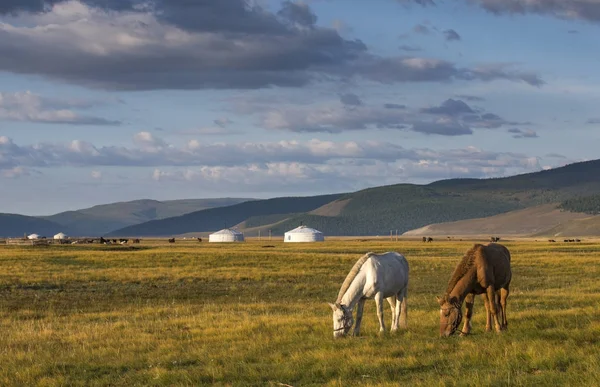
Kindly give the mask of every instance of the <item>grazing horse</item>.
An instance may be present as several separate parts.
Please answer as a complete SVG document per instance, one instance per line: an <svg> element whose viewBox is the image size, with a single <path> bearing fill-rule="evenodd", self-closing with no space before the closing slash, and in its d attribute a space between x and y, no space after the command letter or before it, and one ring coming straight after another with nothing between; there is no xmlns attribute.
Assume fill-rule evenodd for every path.
<svg viewBox="0 0 600 387"><path fill-rule="evenodd" d="M329 304L333 312L333 337L338 338L347 335L353 324L353 309L357 305L356 322L354 329L354 335L359 336L364 304L367 299L375 299L380 327L380 332L385 332L385 327L383 316L383 300L385 299L389 302L392 313L392 322L391 331L396 331L399 325L402 330L407 328L407 293L409 270L408 262L403 255L395 252L389 252L382 254L377 254L370 252L357 261L347 276L342 285L335 304Z"/></svg>
<svg viewBox="0 0 600 387"><path fill-rule="evenodd" d="M168 239L168 242L171 243L175 243L175 238L172 238Z"/></svg>
<svg viewBox="0 0 600 387"><path fill-rule="evenodd" d="M432 237L428 237L427 240L427 242L433 242L433 238Z"/></svg>
<svg viewBox="0 0 600 387"><path fill-rule="evenodd" d="M197 238L198 242L202 243L200 242L202 242L202 238L199 237Z"/></svg>
<svg viewBox="0 0 600 387"><path fill-rule="evenodd" d="M490 241L495 243L496 242L497 242L502 238L498 237L492 236L490 237Z"/></svg>
<svg viewBox="0 0 600 387"><path fill-rule="evenodd" d="M496 331L499 332L507 328L506 305L512 275L510 262L511 258L510 253L507 248L499 244L491 243L487 245L476 244L468 250L454 271L448 285L445 295L437 298L440 308L440 335L446 337L455 333L462 320L462 302L466 302L466 319L460 335L467 335L471 329L471 320L473 312L474 296L480 293L484 301L487 313L486 331L491 331L491 324L493 318Z"/></svg>

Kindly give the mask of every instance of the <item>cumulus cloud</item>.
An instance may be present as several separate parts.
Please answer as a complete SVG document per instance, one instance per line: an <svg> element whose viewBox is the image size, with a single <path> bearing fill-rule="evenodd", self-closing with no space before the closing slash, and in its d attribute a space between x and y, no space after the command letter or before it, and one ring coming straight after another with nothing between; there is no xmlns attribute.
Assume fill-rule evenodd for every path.
<svg viewBox="0 0 600 387"><path fill-rule="evenodd" d="M383 107L378 107L359 105L352 105L352 110L333 105L314 108L290 107L267 111L263 115L261 125L267 129L284 130L295 132L316 132L339 133L346 131L370 129L374 128L385 129L403 129L408 122L407 112L403 109L395 108L391 106Z"/></svg>
<svg viewBox="0 0 600 387"><path fill-rule="evenodd" d="M0 137L0 169L9 170L16 167L25 168L35 167L44 168L69 166L77 167L120 166L155 167L179 167L183 166L232 167L255 164L284 163L322 164L352 161L384 162L388 163L404 160L417 161L424 160L451 160L458 153L463 161L468 153L472 159L494 162L501 158L522 160L525 156L511 153L490 153L475 149L435 151L427 149L407 149L393 143L377 141L357 141L335 142L315 139L307 142L285 141L266 143L204 143L197 140L191 140L184 146L176 147L146 132L140 132L133 138L133 147L96 146L91 143L77 140L65 143L41 143L33 145L17 145L11 139L4 136ZM515 166L514 161L505 165Z"/></svg>
<svg viewBox="0 0 600 387"><path fill-rule="evenodd" d="M32 145L18 145L6 137L0 137L0 175L4 177L15 177L28 174L29 168L49 169L68 166L86 168L93 179L105 179L98 168L106 166L128 166L148 169L148 177L157 181L177 181L183 183L205 183L212 189L222 189L253 190L257 192L274 192L278 190L303 189L314 184L327 184L327 190L336 189L352 190L369 186L419 180L429 181L449 177L491 177L540 170L538 158L519 153L487 151L473 147L437 150L424 148L408 149L390 142L362 141L331 142L316 139L304 142L288 141L265 143L204 143L197 140L189 141L186 145L178 147L168 144L164 140L141 133L134 140L133 146L127 147L100 146L80 141L61 143L43 143Z"/></svg>
<svg viewBox="0 0 600 387"><path fill-rule="evenodd" d="M401 158L416 158L413 152L396 145L371 141L365 142L333 142L314 140L307 142L286 141L267 143L204 143L197 140L190 140L185 146L177 147L147 132L139 132L133 138L134 147L116 146L96 146L89 142L77 140L66 143L42 143L33 145L19 146L6 136L0 137L0 169L7 169L22 166L26 167L95 166L134 166L143 167L166 166L230 166L256 163L302 161L308 163L321 163L336 159L352 158L359 159L395 160Z"/></svg>
<svg viewBox="0 0 600 387"><path fill-rule="evenodd" d="M378 82L412 82L466 80L503 80L522 81L537 85L542 84L537 75L504 68L485 72L475 68L459 68L453 63L435 59L407 57L383 57L370 53L366 45L359 40L343 39L335 29L319 26L310 7L302 3L284 2L279 12L273 13L257 5L249 6L245 0L223 0L211 2L192 2L180 0L130 1L55 1L36 8L32 0L28 6L5 6L4 12L18 13L18 18L7 17L0 25L0 71L24 74L35 74L91 87L126 90L227 88L254 89L272 86L299 87L318 81L355 77ZM27 10L41 13L25 16L20 13Z"/></svg>
<svg viewBox="0 0 600 387"><path fill-rule="evenodd" d="M0 120L13 121L21 121L41 123L83 125L120 125L121 122L92 116L82 115L76 112L77 109L85 109L93 106L93 102L87 101L69 100L43 97L27 91L25 92L0 92Z"/></svg>
<svg viewBox="0 0 600 387"><path fill-rule="evenodd" d="M473 129L494 129L509 125L526 125L530 123L524 123L508 121L493 113L473 108L463 101L449 98L440 105L417 109L394 103L386 103L382 106L364 104L348 96L346 101L355 103L342 106L331 103L321 103L317 106L309 105L305 106L285 105L275 109L269 106L255 105L252 114L262 110L259 125L267 129L309 133L313 132L338 133L361 130L380 129L406 130L429 135L454 136L473 134Z"/></svg>

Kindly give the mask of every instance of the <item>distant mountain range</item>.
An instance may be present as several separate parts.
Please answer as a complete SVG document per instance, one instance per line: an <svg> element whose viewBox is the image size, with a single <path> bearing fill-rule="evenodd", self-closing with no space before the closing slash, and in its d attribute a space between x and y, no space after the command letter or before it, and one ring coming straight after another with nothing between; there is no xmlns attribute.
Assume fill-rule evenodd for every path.
<svg viewBox="0 0 600 387"><path fill-rule="evenodd" d="M96 235L155 237L201 234L235 226L250 236L271 231L273 235L281 235L288 230L302 224L316 228L328 235L388 235L392 230L413 235L471 234L481 232L513 232L525 235L550 235L581 232L590 235L600 232L600 191L600 160L570 164L561 168L503 178L485 179L453 179L440 181L425 185L403 184L373 188L352 193L306 197L290 197L261 200L237 199L219 199L169 202L143 201L120 203L45 217L39 227L51 227L57 223L67 228L59 230L76 235L83 230L90 234L94 230ZM7 222L14 224L9 228L21 236L14 215L0 216L0 235L6 232ZM41 232L21 217L19 222L26 225L28 232ZM590 218L599 216L598 221Z"/></svg>
<svg viewBox="0 0 600 387"><path fill-rule="evenodd" d="M0 214L0 236L21 236L25 233L34 233L51 236L59 232L63 232L73 236L99 236L120 228L153 220L172 217L199 210L222 206L228 206L252 200L248 198L219 198L211 199L174 200L170 201L140 200L100 205L81 210L64 212L51 216L31 217L6 214Z"/></svg>
<svg viewBox="0 0 600 387"><path fill-rule="evenodd" d="M325 195L310 197L289 197L251 201L230 206L208 209L166 219L152 221L114 231L107 236L167 236L195 232L202 232L215 231L223 228L232 227L252 217L288 214L292 212L307 212L331 202L342 195Z"/></svg>

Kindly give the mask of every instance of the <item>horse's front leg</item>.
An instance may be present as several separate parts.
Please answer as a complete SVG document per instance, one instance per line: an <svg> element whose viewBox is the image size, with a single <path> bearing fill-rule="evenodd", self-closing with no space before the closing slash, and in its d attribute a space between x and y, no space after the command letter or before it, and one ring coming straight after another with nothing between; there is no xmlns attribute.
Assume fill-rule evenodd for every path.
<svg viewBox="0 0 600 387"><path fill-rule="evenodd" d="M459 335L463 336L467 335L471 332L472 325L471 321L473 313L474 301L475 295L471 293L466 296L465 300L466 314L464 323L461 334Z"/></svg>
<svg viewBox="0 0 600 387"><path fill-rule="evenodd" d="M385 326L383 316L383 304L384 298L383 300L383 295L380 291L374 297L376 305L377 311L377 315L379 320L380 326L380 333L385 332Z"/></svg>
<svg viewBox="0 0 600 387"><path fill-rule="evenodd" d="M356 321L353 334L355 336L359 336L360 329L363 313L364 304L366 300L367 299L360 299L357 305L356 320Z"/></svg>

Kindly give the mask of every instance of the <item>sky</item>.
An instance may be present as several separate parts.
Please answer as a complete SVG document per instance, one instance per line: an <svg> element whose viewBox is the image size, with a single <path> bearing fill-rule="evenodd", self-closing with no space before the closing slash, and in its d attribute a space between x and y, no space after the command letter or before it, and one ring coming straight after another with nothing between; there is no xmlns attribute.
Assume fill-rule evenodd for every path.
<svg viewBox="0 0 600 387"><path fill-rule="evenodd" d="M300 196L354 191L369 187L402 183L424 184L447 178L490 178L532 172L597 158L600 145L600 70L600 0L314 0L310 1L228 0L1 0L0 9L0 212L44 215L106 203L146 198L160 200L195 198Z"/></svg>

